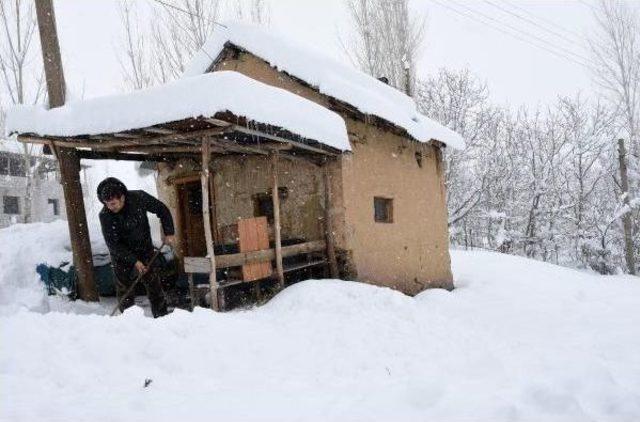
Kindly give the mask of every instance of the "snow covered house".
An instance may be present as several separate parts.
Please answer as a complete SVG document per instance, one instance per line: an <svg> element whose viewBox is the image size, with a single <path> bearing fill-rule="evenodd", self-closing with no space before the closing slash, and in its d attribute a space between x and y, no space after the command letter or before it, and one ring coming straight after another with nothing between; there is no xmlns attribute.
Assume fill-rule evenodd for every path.
<svg viewBox="0 0 640 422"><path fill-rule="evenodd" d="M459 135L418 113L413 99L380 81L304 46L276 36L264 29L238 24L229 24L215 33L193 60L182 79L162 86L125 95L92 99L53 109L16 109L8 115L7 126L20 140L74 148L80 158L148 161L157 163L159 195L171 209L177 224L180 258L187 273L209 273L214 308L224 308L224 287L261 279L275 279L281 285L305 277L317 276L317 269L328 275L389 286L413 295L429 287L452 288L442 156L444 146L457 148L465 145Z"/></svg>
<svg viewBox="0 0 640 422"><path fill-rule="evenodd" d="M22 144L12 140L2 139L0 143L0 203L0 228L6 227L12 224L26 222L26 212L30 212L30 222L48 222L66 217L62 187L60 185L56 162L52 157L43 156L40 148L32 148L30 162L35 171L29 196L27 193L27 168ZM30 201L30 211L27 211L27 201Z"/></svg>

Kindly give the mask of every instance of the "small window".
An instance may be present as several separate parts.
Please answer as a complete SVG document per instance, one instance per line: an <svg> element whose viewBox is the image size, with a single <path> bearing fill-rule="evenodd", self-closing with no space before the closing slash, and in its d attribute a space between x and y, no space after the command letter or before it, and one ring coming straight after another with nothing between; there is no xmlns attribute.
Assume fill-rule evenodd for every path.
<svg viewBox="0 0 640 422"><path fill-rule="evenodd" d="M9 174L13 176L26 177L26 169L24 161L22 157L11 157L9 161Z"/></svg>
<svg viewBox="0 0 640 422"><path fill-rule="evenodd" d="M3 210L4 214L20 214L19 201L19 197L15 196L4 196L3 199Z"/></svg>
<svg viewBox="0 0 640 422"><path fill-rule="evenodd" d="M49 203L52 207L53 215L55 216L59 216L59 203L58 199L48 199L48 205Z"/></svg>
<svg viewBox="0 0 640 422"><path fill-rule="evenodd" d="M253 196L254 208L254 217L266 216L268 221L272 224L274 216L273 203L271 191L267 193L258 193ZM289 193L287 187L278 187L279 198L281 202L287 198Z"/></svg>
<svg viewBox="0 0 640 422"><path fill-rule="evenodd" d="M384 223L393 223L393 199L387 198L378 197L374 197L374 218L375 222Z"/></svg>
<svg viewBox="0 0 640 422"><path fill-rule="evenodd" d="M0 155L0 175L9 175L9 156L8 158L5 154L1 154L3 155Z"/></svg>

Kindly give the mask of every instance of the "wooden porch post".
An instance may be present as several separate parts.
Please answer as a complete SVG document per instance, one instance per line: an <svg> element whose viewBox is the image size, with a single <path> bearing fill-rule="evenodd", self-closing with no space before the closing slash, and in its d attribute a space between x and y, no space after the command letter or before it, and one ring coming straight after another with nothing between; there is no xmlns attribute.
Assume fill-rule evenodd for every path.
<svg viewBox="0 0 640 422"><path fill-rule="evenodd" d="M325 161L323 165L324 181L325 211L325 233L327 249L327 256L329 264L330 276L333 278L337 278L339 274L338 271L335 249L335 237L333 231L331 213L331 188L328 161Z"/></svg>
<svg viewBox="0 0 640 422"><path fill-rule="evenodd" d="M80 178L80 161L75 150L68 148L61 148L56 151L59 164L69 230L74 264L78 278L78 294L81 299L87 301L98 301L99 297L94 278L92 253Z"/></svg>
<svg viewBox="0 0 640 422"><path fill-rule="evenodd" d="M284 289L284 277L282 257L281 234L280 209L278 185L278 155L277 151L271 152L272 174L272 197L274 220L274 233L275 251L277 275L280 289Z"/></svg>
<svg viewBox="0 0 640 422"><path fill-rule="evenodd" d="M219 299L218 294L218 283L216 277L216 268L214 248L210 215L210 206L209 201L210 195L209 191L210 181L210 172L209 168L210 154L210 145L209 138L203 136L202 141L202 163L201 176L202 198L202 206L204 225L207 253L209 259L211 268L209 275L211 308L216 311L220 311L223 305Z"/></svg>
<svg viewBox="0 0 640 422"><path fill-rule="evenodd" d="M75 150L71 148L61 148L55 153L59 162L61 179L65 200L65 204L74 264L78 277L78 289L79 297L86 301L97 301L99 297L93 275L93 269L92 254L80 179L80 160ZM66 90L52 0L36 0L35 5L43 59L50 108L64 106Z"/></svg>

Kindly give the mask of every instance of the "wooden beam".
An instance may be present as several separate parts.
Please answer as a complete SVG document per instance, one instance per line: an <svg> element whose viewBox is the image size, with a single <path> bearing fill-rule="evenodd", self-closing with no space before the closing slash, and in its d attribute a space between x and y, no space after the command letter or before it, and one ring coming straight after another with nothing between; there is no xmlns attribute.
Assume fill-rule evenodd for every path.
<svg viewBox="0 0 640 422"><path fill-rule="evenodd" d="M84 138L62 137L54 137L42 136L31 134L24 134L18 135L19 142L46 144L50 142L54 142L60 146L73 148L82 147L97 149L114 148L139 145L147 145L160 144L181 141L190 141L188 142L179 142L189 145L200 145L199 139L204 136L212 136L221 134L225 132L226 128L212 128L208 129L188 132L177 132L173 134L162 135L153 137L142 136L137 139L124 140L120 139L115 139L108 134L100 135L94 135Z"/></svg>
<svg viewBox="0 0 640 422"><path fill-rule="evenodd" d="M141 137L140 135L124 132L119 132L117 133L113 133L112 136L116 138L133 139L140 139Z"/></svg>
<svg viewBox="0 0 640 422"><path fill-rule="evenodd" d="M266 155L269 153L263 150L250 146L240 145L232 141L219 138L212 140L214 146L215 145L221 148L235 152L250 154Z"/></svg>
<svg viewBox="0 0 640 422"><path fill-rule="evenodd" d="M298 148L303 149L323 155L334 156L338 155L337 153L333 153L328 151L299 142L287 139L274 135L269 134L237 125L230 126L230 131L235 131L250 135L272 140L277 142L284 143L288 143Z"/></svg>
<svg viewBox="0 0 640 422"><path fill-rule="evenodd" d="M181 176L179 177L169 176L166 181L167 184L172 185L177 185L181 184L194 182L200 180L201 180L201 174L190 174L188 175Z"/></svg>
<svg viewBox="0 0 640 422"><path fill-rule="evenodd" d="M221 268L238 267L247 264L268 261L273 261L275 258L275 249L268 249L264 250L255 251L231 254L216 255L216 268ZM281 248L283 258L308 253L326 251L326 241L322 240L318 240L289 246L285 246ZM209 273L212 269L210 259L203 257L184 257L184 271L187 273Z"/></svg>
<svg viewBox="0 0 640 422"><path fill-rule="evenodd" d="M122 151L137 153L153 154L174 153L176 152L181 153L200 153L200 147L194 146L160 146L156 145L148 146L143 146L139 145L141 146L129 147L119 149Z"/></svg>
<svg viewBox="0 0 640 422"><path fill-rule="evenodd" d="M93 141L87 138L80 138L76 140L68 140L74 138L43 137L32 135L18 135L18 141L25 143L47 144L54 143L60 147L75 148L108 149L120 148L121 147L133 145L132 141L122 141L106 140L103 138Z"/></svg>
<svg viewBox="0 0 640 422"><path fill-rule="evenodd" d="M325 229L325 233L327 249L327 256L329 264L330 276L335 279L339 276L335 248L335 237L332 224L331 188L331 184L328 161L323 165L324 181L324 193L325 205L324 209Z"/></svg>
<svg viewBox="0 0 640 422"><path fill-rule="evenodd" d="M158 134L165 135L177 133L176 132L175 130L155 127L149 127L151 128L147 128L143 129L144 132L154 134Z"/></svg>
<svg viewBox="0 0 640 422"><path fill-rule="evenodd" d="M233 124L226 121L214 118L205 118L204 120L207 122L212 124L216 126L223 127L229 127Z"/></svg>
<svg viewBox="0 0 640 422"><path fill-rule="evenodd" d="M204 137L208 138L212 136L219 135L226 132L228 130L225 128L217 127L215 128L210 128L201 130L197 130L188 132L177 132L173 134L162 135L150 138L150 140L159 141L191 140L195 143L200 139Z"/></svg>
<svg viewBox="0 0 640 422"><path fill-rule="evenodd" d="M107 159L121 161L153 162L163 162L174 161L183 158L193 158L195 154L183 154L181 153L160 155L154 154L141 154L125 153L101 151L83 150L75 150L79 159L91 159L98 160Z"/></svg>
<svg viewBox="0 0 640 422"><path fill-rule="evenodd" d="M210 180L210 171L209 167L210 153L210 142L208 137L202 137L202 160L201 177L202 199L202 206L207 255L209 259L211 268L216 268L214 248L211 227L209 202L210 196L209 192ZM216 278L216 271L210 271L209 276L211 307L214 311L220 311L222 308L219 299L218 291L219 285Z"/></svg>
<svg viewBox="0 0 640 422"><path fill-rule="evenodd" d="M65 103L66 87L61 58L55 18L55 14L52 0L35 0L35 6L43 59L49 103L50 108L62 107Z"/></svg>
<svg viewBox="0 0 640 422"><path fill-rule="evenodd" d="M215 171L210 175L209 185L209 189L211 214L212 234L213 242L214 246L220 243L220 235L218 227L217 210L217 206L215 185L214 180L216 174ZM213 166L209 163L209 169L211 170Z"/></svg>
<svg viewBox="0 0 640 422"><path fill-rule="evenodd" d="M56 148L55 154L58 158L64 197L73 256L73 261L78 277L78 289L79 297L86 301L98 301L99 297L93 273L93 263L90 238L86 217L82 188L80 180L80 159L74 149Z"/></svg>
<svg viewBox="0 0 640 422"><path fill-rule="evenodd" d="M281 234L280 207L278 185L278 153L274 151L271 155L272 189L272 197L274 220L273 222L274 226L274 238L275 246L276 268L280 290L284 288L284 277L282 257Z"/></svg>
<svg viewBox="0 0 640 422"><path fill-rule="evenodd" d="M93 264L91 247L80 178L80 160L73 149L60 148L55 154L59 161L60 172L61 176L74 263L78 277L78 292L81 299L88 301L97 301L99 298L93 274ZM43 59L49 103L49 108L54 108L64 106L66 89L52 0L36 0L35 5Z"/></svg>

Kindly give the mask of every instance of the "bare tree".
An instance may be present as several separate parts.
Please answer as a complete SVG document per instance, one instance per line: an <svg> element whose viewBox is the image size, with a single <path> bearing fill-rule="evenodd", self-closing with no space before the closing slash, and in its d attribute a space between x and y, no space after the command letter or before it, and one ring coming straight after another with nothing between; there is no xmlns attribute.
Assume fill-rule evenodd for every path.
<svg viewBox="0 0 640 422"><path fill-rule="evenodd" d="M122 0L119 5L120 16L123 24L124 36L123 45L124 57L119 57L119 59L126 85L133 89L142 89L153 85L153 75L152 73L147 40L144 28L141 28L141 21L137 7L137 3L131 0Z"/></svg>
<svg viewBox="0 0 640 422"><path fill-rule="evenodd" d="M155 71L154 80L162 83L178 78L184 71L186 65L193 55L205 42L215 29L221 16L223 0L173 0L170 4L176 7L171 7L162 2L160 8L154 11L153 23L151 30L153 65Z"/></svg>
<svg viewBox="0 0 640 422"><path fill-rule="evenodd" d="M634 199L640 187L640 105L640 18L637 6L623 1L609 0L600 0L599 6L595 13L598 29L590 42L594 63L593 72L594 81L601 87L614 108L619 112L621 128L630 146L630 155L633 159L627 162L624 140L620 140L619 155L620 180L618 185L622 192L621 197L627 211L620 216L623 222L626 261L629 273L635 274L636 251L639 247L633 244L639 242L640 223L635 219L631 221L631 204L635 203Z"/></svg>
<svg viewBox="0 0 640 422"><path fill-rule="evenodd" d="M2 78L1 86L10 105L34 104L44 97L43 71L38 60L33 60L38 51L37 44L33 42L37 26L33 1L15 0L11 2L0 0L0 30L3 35L0 39L0 74ZM30 222L32 218L32 196L40 161L34 145L22 144L23 165L26 178L25 196L23 216L24 222Z"/></svg>
<svg viewBox="0 0 640 422"><path fill-rule="evenodd" d="M386 77L391 85L405 92L409 95L413 95L415 84L415 74L417 58L424 34L425 21L423 17L412 16L408 6L408 0L344 0L354 26L354 32L342 44L345 51L355 65L365 72L375 77Z"/></svg>
<svg viewBox="0 0 640 422"><path fill-rule="evenodd" d="M259 25L268 25L270 18L269 3L265 0L253 0L228 2L224 0L164 0L153 3L154 8L139 10L139 4L130 0L121 0L120 11L123 28L123 54L121 61L125 83L131 88L138 89L173 80L181 76L187 64L194 54L220 24L219 20L225 15L233 17L238 20L248 20Z"/></svg>
<svg viewBox="0 0 640 422"><path fill-rule="evenodd" d="M640 126L640 18L637 6L633 6L625 1L613 0L600 0L599 6L595 14L598 29L590 41L594 64L592 73L595 81L603 90L614 107L618 109L622 118L622 125L628 135L632 148L631 153L636 157L640 157Z"/></svg>
<svg viewBox="0 0 640 422"><path fill-rule="evenodd" d="M269 25L270 21L270 8L268 2L265 0L251 0L249 1L235 0L235 18L240 21L245 21L247 20L255 24L262 25Z"/></svg>

